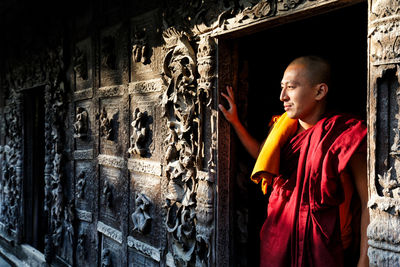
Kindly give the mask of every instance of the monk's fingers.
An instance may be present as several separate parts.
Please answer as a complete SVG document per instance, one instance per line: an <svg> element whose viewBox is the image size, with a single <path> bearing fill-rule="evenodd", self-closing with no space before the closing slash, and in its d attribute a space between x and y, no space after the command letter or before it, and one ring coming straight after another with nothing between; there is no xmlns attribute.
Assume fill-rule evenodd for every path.
<svg viewBox="0 0 400 267"><path fill-rule="evenodd" d="M227 89L228 94L233 101L235 101L235 99L232 86L228 86Z"/></svg>
<svg viewBox="0 0 400 267"><path fill-rule="evenodd" d="M223 105L221 104L218 105L218 106L220 110L223 114L226 118L227 111Z"/></svg>
<svg viewBox="0 0 400 267"><path fill-rule="evenodd" d="M227 95L225 93L221 93L221 94L228 102L230 107L232 107L234 105L234 101Z"/></svg>

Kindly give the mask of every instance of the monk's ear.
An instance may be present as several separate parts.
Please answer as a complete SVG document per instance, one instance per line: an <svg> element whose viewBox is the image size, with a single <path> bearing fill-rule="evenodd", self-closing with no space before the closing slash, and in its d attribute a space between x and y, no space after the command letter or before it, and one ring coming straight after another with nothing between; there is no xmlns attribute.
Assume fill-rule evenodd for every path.
<svg viewBox="0 0 400 267"><path fill-rule="evenodd" d="M316 85L316 97L315 95L316 100L321 100L325 98L328 92L328 85L325 83L321 83Z"/></svg>

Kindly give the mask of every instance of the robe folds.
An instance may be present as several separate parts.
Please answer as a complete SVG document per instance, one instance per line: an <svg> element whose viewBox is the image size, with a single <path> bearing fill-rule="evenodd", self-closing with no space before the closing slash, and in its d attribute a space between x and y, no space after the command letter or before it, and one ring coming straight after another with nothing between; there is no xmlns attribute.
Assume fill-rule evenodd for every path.
<svg viewBox="0 0 400 267"><path fill-rule="evenodd" d="M272 179L273 189L269 201L267 218L260 232L260 266L325 266L343 266L343 249L340 230L339 205L344 201L344 194L340 179L340 175L345 169L351 157L357 150L360 144L364 142L367 131L365 123L349 115L341 114L329 114L322 118L316 125L289 139L280 149L280 158L279 175Z"/></svg>

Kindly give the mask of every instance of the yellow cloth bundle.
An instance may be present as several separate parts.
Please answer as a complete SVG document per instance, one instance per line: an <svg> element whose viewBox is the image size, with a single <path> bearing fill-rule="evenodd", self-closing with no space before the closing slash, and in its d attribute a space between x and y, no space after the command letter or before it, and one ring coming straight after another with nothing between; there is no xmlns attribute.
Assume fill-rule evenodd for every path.
<svg viewBox="0 0 400 267"><path fill-rule="evenodd" d="M272 177L279 175L280 159L280 152L281 148L287 141L291 137L296 133L298 123L297 119L292 119L288 117L285 112L275 123L263 146L255 164L251 177L252 181L258 184L262 179L261 189L265 195L267 191L267 187L272 181Z"/></svg>

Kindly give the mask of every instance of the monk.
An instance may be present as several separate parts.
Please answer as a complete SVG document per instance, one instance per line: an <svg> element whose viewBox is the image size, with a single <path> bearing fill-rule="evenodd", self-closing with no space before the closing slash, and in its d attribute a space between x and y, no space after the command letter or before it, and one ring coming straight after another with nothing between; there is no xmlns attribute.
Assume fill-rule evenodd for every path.
<svg viewBox="0 0 400 267"><path fill-rule="evenodd" d="M293 60L286 69L282 78L280 99L283 103L285 113L279 117L271 128L267 138L262 145L251 136L239 120L232 87L227 86L227 94L221 93L230 106L227 110L222 104L218 106L224 116L231 124L247 151L257 160L250 179L260 184L264 193L272 186L272 191L269 199L267 217L260 233L260 266L369 266L367 252L368 248L366 230L369 223L366 160L366 127L364 122L348 114L338 114L327 109L327 99L330 82L330 64L322 58L314 56L305 56ZM354 252L355 243L360 254Z"/></svg>

